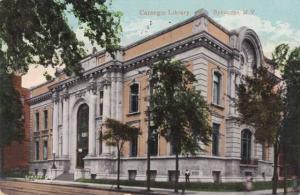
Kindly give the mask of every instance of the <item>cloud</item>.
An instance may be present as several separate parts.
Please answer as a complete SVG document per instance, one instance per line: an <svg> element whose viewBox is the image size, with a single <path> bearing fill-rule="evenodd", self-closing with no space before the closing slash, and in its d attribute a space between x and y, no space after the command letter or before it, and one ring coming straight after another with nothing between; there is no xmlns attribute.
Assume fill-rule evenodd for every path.
<svg viewBox="0 0 300 195"><path fill-rule="evenodd" d="M233 29L238 28L242 26L246 26L254 30L258 35L262 43L263 48L265 56L271 57L271 53L272 53L276 46L282 43L286 43L293 47L300 46L300 30L292 27L289 23L281 21L272 22L261 18L256 15L238 14L240 15L225 15L216 19L219 23L228 29Z"/></svg>
<svg viewBox="0 0 300 195"><path fill-rule="evenodd" d="M136 41L152 34L167 27L171 25L167 20L157 19L135 19L129 22L130 23L123 24L123 28L122 39L121 45L126 45Z"/></svg>

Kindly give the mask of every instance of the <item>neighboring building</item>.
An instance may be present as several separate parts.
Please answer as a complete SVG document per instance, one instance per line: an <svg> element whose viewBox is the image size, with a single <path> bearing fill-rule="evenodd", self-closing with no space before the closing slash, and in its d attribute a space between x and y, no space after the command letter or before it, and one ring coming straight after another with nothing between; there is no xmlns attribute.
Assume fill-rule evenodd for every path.
<svg viewBox="0 0 300 195"><path fill-rule="evenodd" d="M22 119L24 123L23 125L24 137L22 140L14 141L9 145L4 148L4 160L3 164L4 172L25 171L29 170L29 133L30 129L29 126L30 116L29 106L27 102L25 100L29 98L30 93L28 89L22 88L21 77L22 76L13 76L13 85L15 89L19 92L23 106L23 114Z"/></svg>
<svg viewBox="0 0 300 195"><path fill-rule="evenodd" d="M146 72L151 64L159 60L161 56L170 57L181 60L193 71L197 79L196 88L200 90L207 101L212 111L211 122L213 128L212 143L208 146L204 146L206 151L194 156L180 156L180 180L184 179L184 170L191 170L191 181L242 181L246 175L252 175L256 180L270 179L272 175L272 157L273 149L255 142L255 129L244 125L238 125L233 118L237 113L232 101L236 96L235 85L239 83L242 76L252 75L253 69L261 65L269 67L270 72L274 73L274 69L265 58L262 49L259 38L254 31L245 27L230 31L226 29L209 17L205 10L199 10L193 17L127 46L117 53L115 59L105 52L94 53L80 62L85 70L82 77L73 77L55 80L32 89L30 102L31 106L31 170L41 174L43 169L48 170L47 174L51 176L52 152L56 157L56 165L55 176L64 173L74 174L75 179L82 177L90 178L90 174L97 174L97 178L116 178L116 148L107 145L102 141L103 121L109 117L128 123L141 129L142 135L126 144L121 163L121 178L142 180L146 180L147 132L147 117L146 112L149 98L148 79ZM165 181L174 178L175 161L171 144L157 134L154 133L151 145L151 177L158 181ZM47 156L43 151L47 141ZM45 127L45 116L49 116Z"/></svg>

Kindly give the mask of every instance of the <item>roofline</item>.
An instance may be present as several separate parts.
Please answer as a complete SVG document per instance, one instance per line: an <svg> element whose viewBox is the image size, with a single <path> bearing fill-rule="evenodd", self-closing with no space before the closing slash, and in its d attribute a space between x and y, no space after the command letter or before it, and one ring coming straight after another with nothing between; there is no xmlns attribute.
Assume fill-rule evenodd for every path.
<svg viewBox="0 0 300 195"><path fill-rule="evenodd" d="M202 17L205 17L210 22L215 25L227 34L229 34L228 35L236 33L234 31L230 31L215 21L215 20L208 16L208 15L205 10L203 11L200 12L202 13L193 16L181 22L175 24L171 26L157 32L146 37L136 41L127 45L122 47L123 50L126 50L141 44L152 39L157 37L163 34L173 30L187 24L196 20Z"/></svg>

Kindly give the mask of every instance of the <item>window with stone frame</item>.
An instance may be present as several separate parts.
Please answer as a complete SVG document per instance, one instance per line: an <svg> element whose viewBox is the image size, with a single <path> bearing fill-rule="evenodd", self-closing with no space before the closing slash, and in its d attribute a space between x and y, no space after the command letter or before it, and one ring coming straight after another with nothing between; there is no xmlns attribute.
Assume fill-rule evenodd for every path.
<svg viewBox="0 0 300 195"><path fill-rule="evenodd" d="M102 89L100 92L100 117L104 116L103 115L103 101L104 93Z"/></svg>
<svg viewBox="0 0 300 195"><path fill-rule="evenodd" d="M139 84L135 83L130 86L130 108L129 112L132 113L138 112L139 110Z"/></svg>
<svg viewBox="0 0 300 195"><path fill-rule="evenodd" d="M35 144L35 160L39 160L39 141L36 141Z"/></svg>
<svg viewBox="0 0 300 195"><path fill-rule="evenodd" d="M101 155L103 151L102 143L103 135L102 131L100 131L99 134L99 155Z"/></svg>
<svg viewBox="0 0 300 195"><path fill-rule="evenodd" d="M243 129L241 133L241 156L242 164L250 164L251 162L251 144L252 134L250 130L248 129Z"/></svg>
<svg viewBox="0 0 300 195"><path fill-rule="evenodd" d="M267 149L265 144L261 144L262 148L262 160L267 160Z"/></svg>
<svg viewBox="0 0 300 195"><path fill-rule="evenodd" d="M130 155L131 157L135 157L137 156L138 148L138 136L135 136L135 138L134 136L130 142Z"/></svg>
<svg viewBox="0 0 300 195"><path fill-rule="evenodd" d="M44 110L43 115L44 113L44 129L48 129L48 110Z"/></svg>
<svg viewBox="0 0 300 195"><path fill-rule="evenodd" d="M213 77L213 104L220 105L221 103L221 74L218 72L214 72Z"/></svg>
<svg viewBox="0 0 300 195"><path fill-rule="evenodd" d="M48 158L48 141L46 140L44 140L43 145L43 160L47 160Z"/></svg>
<svg viewBox="0 0 300 195"><path fill-rule="evenodd" d="M219 139L220 131L219 133L220 129L220 124L214 123L213 122L212 129L212 155L217 156L219 155Z"/></svg>
<svg viewBox="0 0 300 195"><path fill-rule="evenodd" d="M150 155L153 156L157 156L158 152L158 134L157 129L153 128L151 128L151 132L150 147Z"/></svg>
<svg viewBox="0 0 300 195"><path fill-rule="evenodd" d="M38 131L39 131L39 112L36 112L35 115L35 130Z"/></svg>
<svg viewBox="0 0 300 195"><path fill-rule="evenodd" d="M176 153L176 145L172 143L172 140L170 143L170 155L175 155Z"/></svg>

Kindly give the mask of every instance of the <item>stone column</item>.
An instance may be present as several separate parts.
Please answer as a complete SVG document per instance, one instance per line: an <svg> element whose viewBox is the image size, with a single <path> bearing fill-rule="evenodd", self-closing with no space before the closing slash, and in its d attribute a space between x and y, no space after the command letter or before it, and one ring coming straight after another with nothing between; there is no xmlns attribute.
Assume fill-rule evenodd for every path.
<svg viewBox="0 0 300 195"><path fill-rule="evenodd" d="M59 98L57 92L55 92L55 94L53 96L53 128L53 143L52 152L55 153L56 157L59 153L58 146L58 139L59 137L58 132L58 128L59 112Z"/></svg>
<svg viewBox="0 0 300 195"><path fill-rule="evenodd" d="M67 89L64 94L62 99L63 103L63 119L62 134L63 140L62 147L62 155L65 159L66 158L69 156L69 111L69 95Z"/></svg>
<svg viewBox="0 0 300 195"><path fill-rule="evenodd" d="M97 87L95 82L91 82L89 88L89 148L88 155L91 156L95 156L96 154L96 105L97 95L96 97L97 91Z"/></svg>
<svg viewBox="0 0 300 195"><path fill-rule="evenodd" d="M235 98L236 97L235 94L235 74L234 72L230 72L230 96L231 98ZM234 106L234 104L232 100L230 100L230 107L229 112L230 110L230 115L234 114L234 109L235 111Z"/></svg>
<svg viewBox="0 0 300 195"><path fill-rule="evenodd" d="M122 74L120 73L117 74L116 89L116 119L122 121L123 117L122 114L123 116L123 91Z"/></svg>
<svg viewBox="0 0 300 195"><path fill-rule="evenodd" d="M239 85L241 82L240 78L241 79L240 77L241 76L237 74L235 77L235 85ZM235 106L234 109L235 114L237 114L237 109ZM235 97L237 97L237 92L235 89L234 95L235 93Z"/></svg>
<svg viewBox="0 0 300 195"><path fill-rule="evenodd" d="M114 73L113 76L111 79L111 93L110 98L111 96L110 101L111 113L110 117L114 119L116 119L116 78Z"/></svg>
<svg viewBox="0 0 300 195"><path fill-rule="evenodd" d="M111 115L110 104L110 100L111 88L110 81L106 80L103 83L103 108L102 125L106 120L106 119L110 117ZM106 141L102 142L102 154L105 155L111 152L110 151L109 145L108 147L105 142ZM105 129L105 127L101 128L104 129Z"/></svg>

